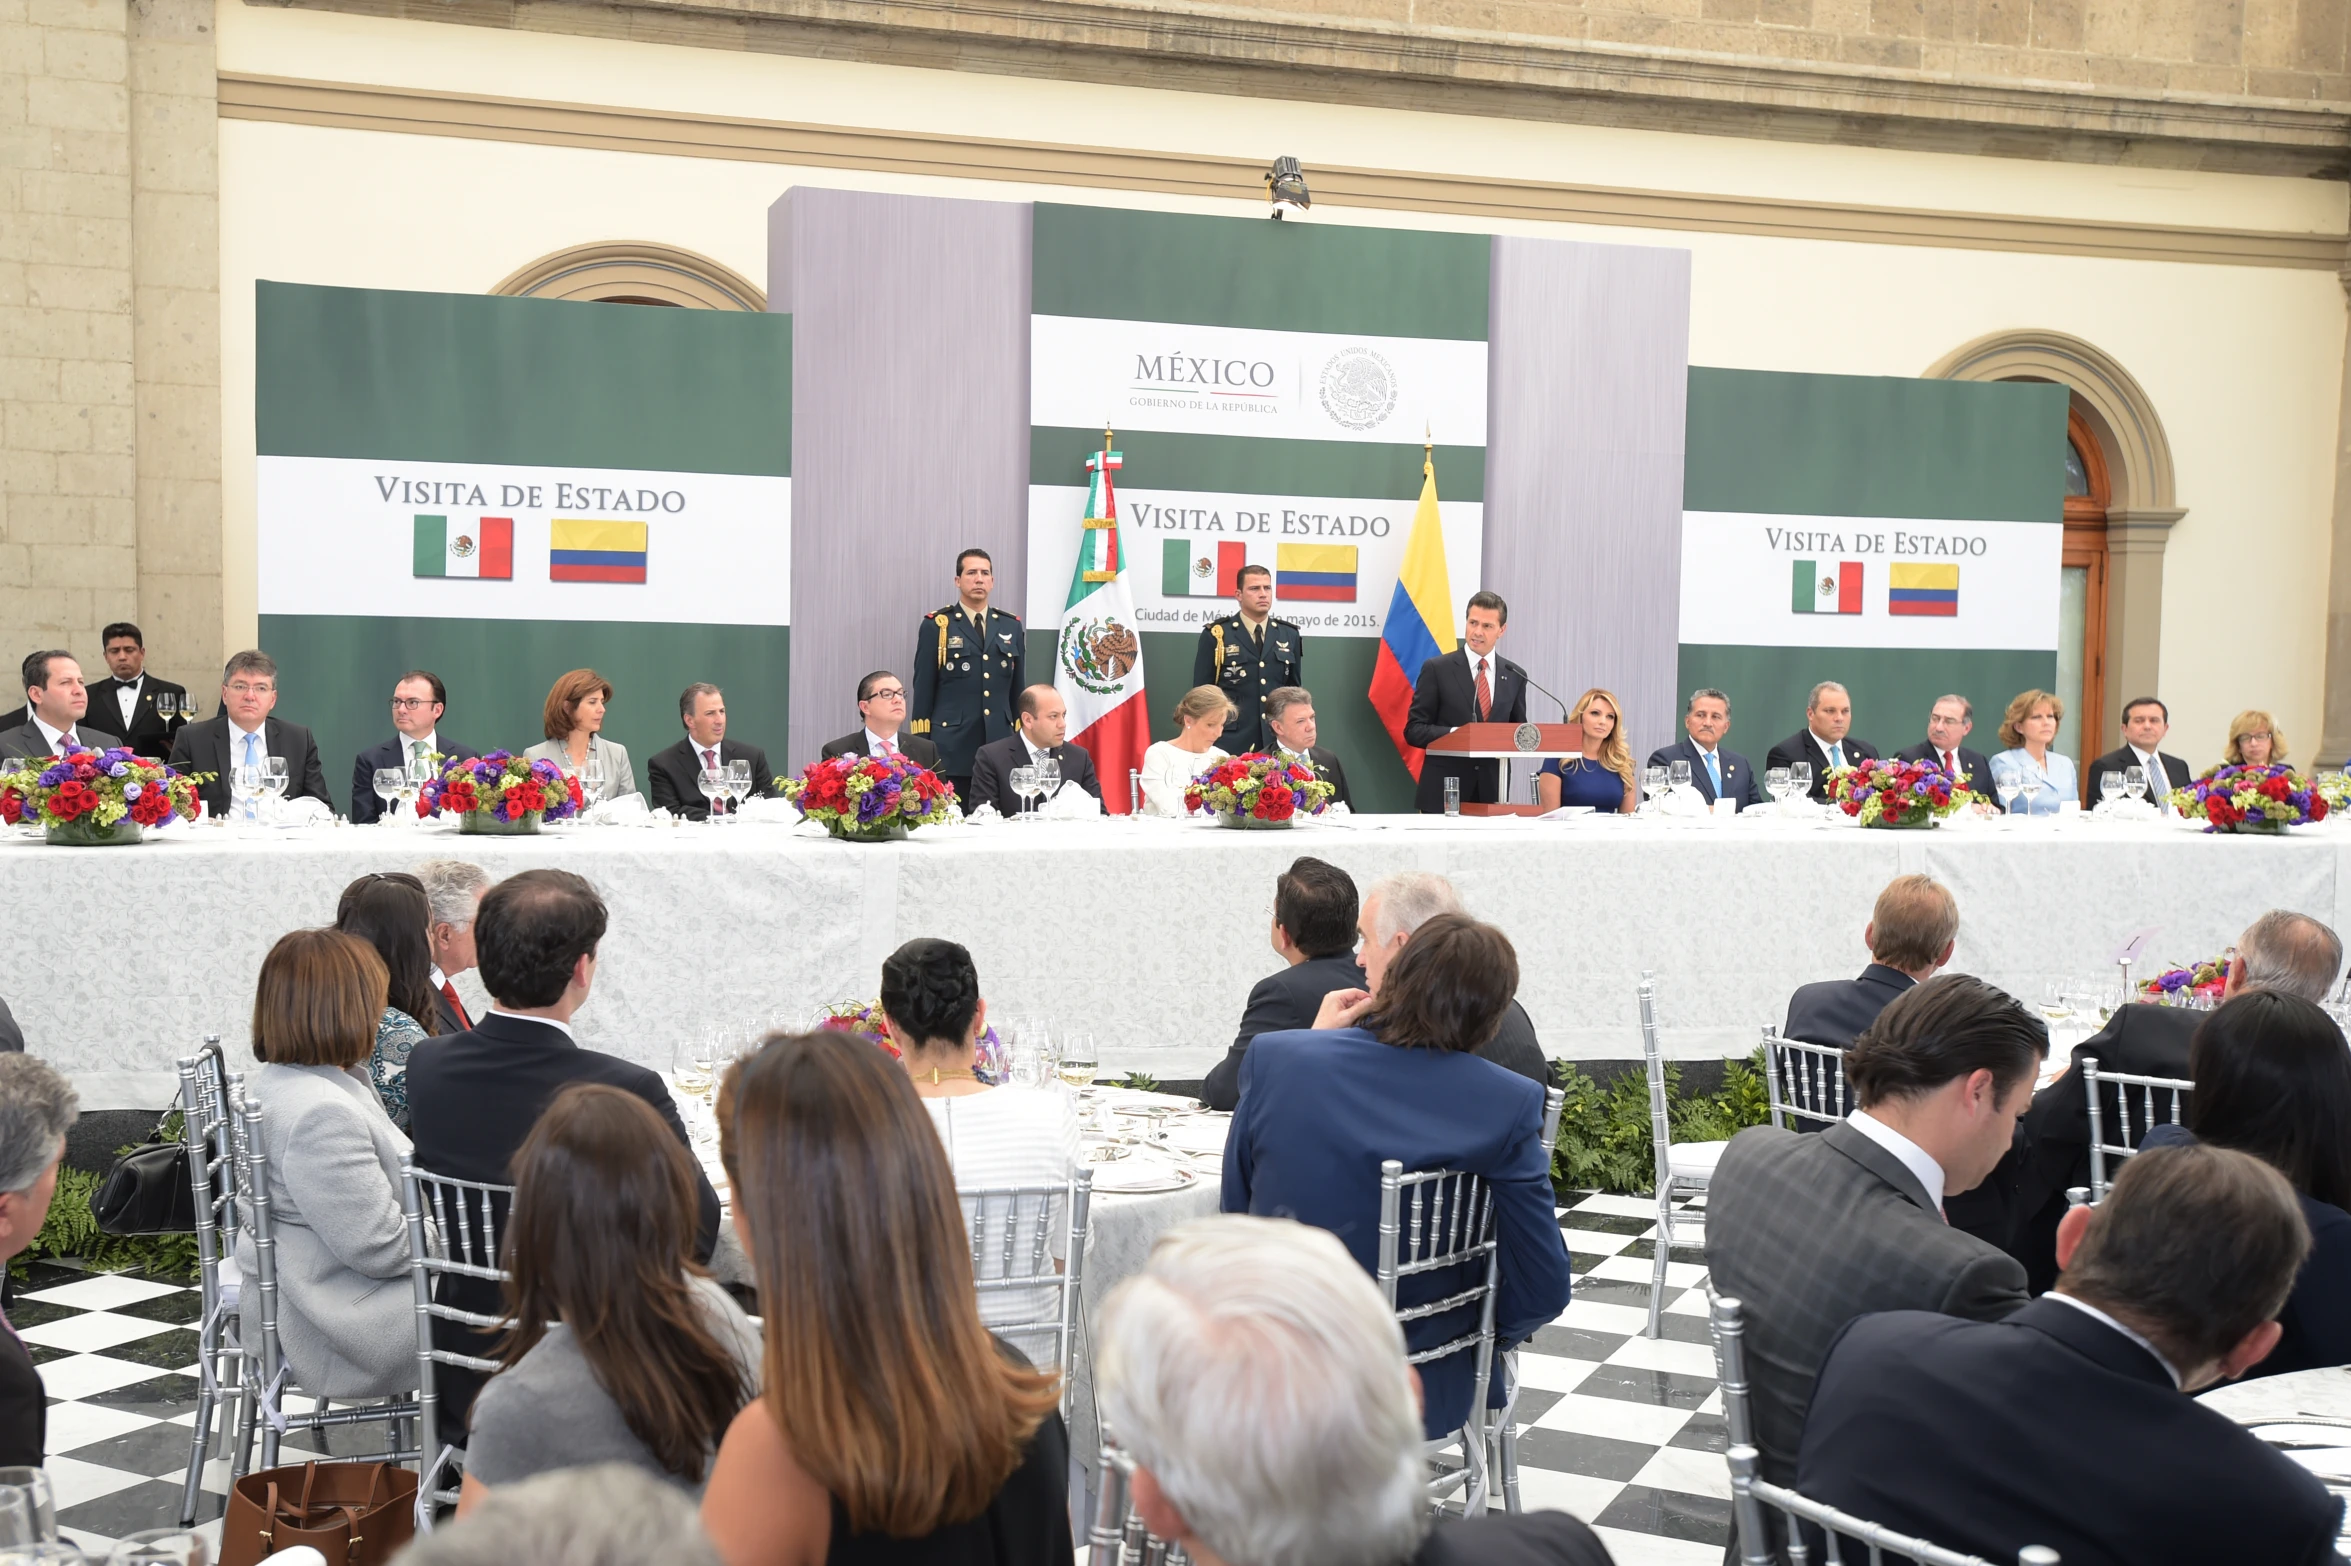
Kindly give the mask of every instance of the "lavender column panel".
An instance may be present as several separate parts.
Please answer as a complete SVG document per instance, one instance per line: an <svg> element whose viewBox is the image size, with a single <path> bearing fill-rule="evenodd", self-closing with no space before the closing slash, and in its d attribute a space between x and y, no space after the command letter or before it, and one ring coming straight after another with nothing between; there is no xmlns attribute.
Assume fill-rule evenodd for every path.
<svg viewBox="0 0 2351 1566"><path fill-rule="evenodd" d="M1676 674L1690 267L1687 251L1498 237L1493 246L1484 553L1485 582L1512 606L1504 651L1570 704L1587 686L1610 688L1624 705L1627 738L1638 759L1680 735ZM1557 709L1533 694L1529 716L1554 719Z"/></svg>
<svg viewBox="0 0 2351 1566"><path fill-rule="evenodd" d="M856 728L855 683L865 672L887 668L909 677L918 619L953 598L953 560L963 547L985 548L995 563L998 606L1018 613L1025 574L1029 400L1030 211L1026 205L796 187L770 209L769 301L794 316L792 619L788 764L794 770L815 758L823 741Z"/></svg>

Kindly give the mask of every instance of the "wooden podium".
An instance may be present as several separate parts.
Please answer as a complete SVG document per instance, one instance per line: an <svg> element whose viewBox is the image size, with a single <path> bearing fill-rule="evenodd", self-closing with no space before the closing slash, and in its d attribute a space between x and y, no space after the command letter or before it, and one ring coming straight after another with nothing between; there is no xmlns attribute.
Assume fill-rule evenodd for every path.
<svg viewBox="0 0 2351 1566"><path fill-rule="evenodd" d="M1461 725L1426 747L1426 754L1456 759L1538 760L1582 754L1583 737L1580 723L1545 724L1489 722ZM1539 805L1463 802L1460 815L1485 817L1504 816L1534 817L1545 813Z"/></svg>

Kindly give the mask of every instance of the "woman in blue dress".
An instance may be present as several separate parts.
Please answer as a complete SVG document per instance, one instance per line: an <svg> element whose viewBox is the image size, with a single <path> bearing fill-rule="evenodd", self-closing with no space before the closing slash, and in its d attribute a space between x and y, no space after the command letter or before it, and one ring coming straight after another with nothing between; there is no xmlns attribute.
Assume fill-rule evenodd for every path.
<svg viewBox="0 0 2351 1566"><path fill-rule="evenodd" d="M1538 802L1545 811L1566 805L1583 805L1603 813L1632 813L1638 805L1637 772L1629 746L1621 732L1620 705L1612 693L1595 687L1582 695L1571 712L1570 721L1582 725L1582 755L1546 760L1537 778Z"/></svg>
<svg viewBox="0 0 2351 1566"><path fill-rule="evenodd" d="M2044 690L2028 690L2011 701L1998 731L2007 748L1990 759L1995 782L2007 775L2033 784L2030 794L2020 794L2009 808L2012 813L2054 817L2066 801L2080 802L2081 793L2073 759L2052 749L2065 711L2060 697Z"/></svg>

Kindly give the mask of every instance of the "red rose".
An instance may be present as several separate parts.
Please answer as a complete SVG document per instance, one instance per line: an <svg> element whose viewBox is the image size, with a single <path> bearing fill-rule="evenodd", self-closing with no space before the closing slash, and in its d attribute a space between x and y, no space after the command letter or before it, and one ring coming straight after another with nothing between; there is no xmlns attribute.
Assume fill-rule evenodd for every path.
<svg viewBox="0 0 2351 1566"><path fill-rule="evenodd" d="M2258 785L2258 792L2271 799L2281 801L2288 797L2290 791L2284 778L2280 777L2270 777Z"/></svg>
<svg viewBox="0 0 2351 1566"><path fill-rule="evenodd" d="M544 790L535 783L525 783L507 789L506 796L509 814L518 814L545 810L548 804Z"/></svg>
<svg viewBox="0 0 2351 1566"><path fill-rule="evenodd" d="M576 778L567 775L565 779L567 793L574 811L586 808L584 792L580 783Z"/></svg>
<svg viewBox="0 0 2351 1566"><path fill-rule="evenodd" d="M12 789L0 792L0 823L15 825L21 821L24 813L23 799L17 791Z"/></svg>
<svg viewBox="0 0 2351 1566"><path fill-rule="evenodd" d="M1861 802L1849 798L1842 801L1840 808L1849 815L1856 816L1861 812L1862 806Z"/></svg>
<svg viewBox="0 0 2351 1566"><path fill-rule="evenodd" d="M156 826L170 814L170 803L167 795L160 789L150 787L143 790L139 798L132 802L130 812L132 820L143 827Z"/></svg>
<svg viewBox="0 0 2351 1566"><path fill-rule="evenodd" d="M1185 793L1185 805L1187 813L1199 812L1203 802L1202 792L1196 788L1188 788ZM0 796L0 810L5 810L7 802L7 796Z"/></svg>
<svg viewBox="0 0 2351 1566"><path fill-rule="evenodd" d="M2309 811L2309 819L2314 822L2325 819L2329 809L2328 801L2314 792L2312 796Z"/></svg>
<svg viewBox="0 0 2351 1566"><path fill-rule="evenodd" d="M72 821L95 810L99 802L97 795L82 782L70 780L57 786L49 797L49 811L64 821Z"/></svg>
<svg viewBox="0 0 2351 1566"><path fill-rule="evenodd" d="M2231 825L2241 818L2225 797L2215 794L2206 799L2206 812L2208 821L2216 825Z"/></svg>

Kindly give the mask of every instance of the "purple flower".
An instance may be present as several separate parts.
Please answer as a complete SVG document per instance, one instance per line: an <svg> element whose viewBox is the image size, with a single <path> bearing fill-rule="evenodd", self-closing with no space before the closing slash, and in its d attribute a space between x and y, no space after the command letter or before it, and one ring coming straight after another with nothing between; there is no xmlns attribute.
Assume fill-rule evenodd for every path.
<svg viewBox="0 0 2351 1566"><path fill-rule="evenodd" d="M143 791L143 785L135 781L126 782L123 788L123 796L126 802L134 801L139 798Z"/></svg>

